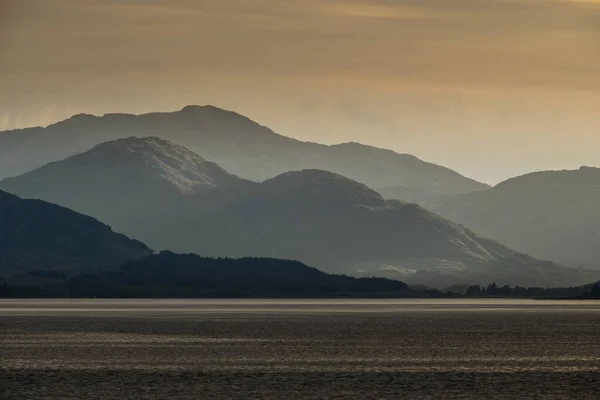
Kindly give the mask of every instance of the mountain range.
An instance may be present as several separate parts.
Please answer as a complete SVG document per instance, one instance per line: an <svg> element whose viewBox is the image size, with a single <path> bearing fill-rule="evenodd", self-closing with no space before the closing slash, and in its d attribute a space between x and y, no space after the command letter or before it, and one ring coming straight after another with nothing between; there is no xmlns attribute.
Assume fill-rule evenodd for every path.
<svg viewBox="0 0 600 400"><path fill-rule="evenodd" d="M47 163L89 150L94 146L106 141L133 136L157 136L185 146L203 157L219 164L228 171L246 179L262 181L289 171L311 168L325 170L343 175L381 191L385 195L424 205L428 205L448 195L488 189L486 185L465 177L447 168L423 161L413 156L355 143L346 143L330 146L297 140L280 135L240 114L210 106L188 106L179 111L138 115L124 114L107 114L103 116L80 114L44 128L39 127L0 132L0 178L15 176L28 172Z"/></svg>
<svg viewBox="0 0 600 400"><path fill-rule="evenodd" d="M447 197L432 207L434 211L453 220L520 251L545 259L549 259L569 265L600 266L600 168L583 167L577 170L549 171L537 172L509 179L488 190Z"/></svg>
<svg viewBox="0 0 600 400"><path fill-rule="evenodd" d="M549 262L542 262L504 246L416 205L397 200L387 200L364 184L335 173L316 169L287 172L259 183L242 179L184 147L156 137L131 137L101 144L86 152L52 163L20 176L3 180L0 188L24 197L44 199L95 217L130 236L142 240L153 248L196 253L206 256L262 256L295 259L329 272L384 276L439 286L454 283L477 283L495 280L503 284L538 285L564 285L586 283L594 279L583 269L565 268Z"/></svg>
<svg viewBox="0 0 600 400"><path fill-rule="evenodd" d="M498 278L499 282L522 284L576 284L596 279L581 268L565 269L551 262L541 262L524 254L570 266L600 267L600 214L596 209L600 194L600 169L583 167L576 171L544 171L513 178L491 188L443 167L428 163L409 155L355 143L328 146L284 137L237 113L210 106L188 106L179 111L138 115L108 114L101 117L81 114L49 126L0 132L0 179L0 188L26 198L37 198L62 205L93 217L156 248L214 256L256 256L294 258L330 271L358 274L375 274L427 283L486 282ZM5 240L4 258L17 262L6 252L19 246ZM73 262L97 266L97 259ZM22 246L18 258L25 259Z"/></svg>
<svg viewBox="0 0 600 400"><path fill-rule="evenodd" d="M62 272L116 268L127 261L136 260L151 254L150 249L140 242L115 233L109 227L90 217L82 215L63 207L37 200L26 200L0 190L0 276L6 278L28 273L31 270L61 271Z"/></svg>

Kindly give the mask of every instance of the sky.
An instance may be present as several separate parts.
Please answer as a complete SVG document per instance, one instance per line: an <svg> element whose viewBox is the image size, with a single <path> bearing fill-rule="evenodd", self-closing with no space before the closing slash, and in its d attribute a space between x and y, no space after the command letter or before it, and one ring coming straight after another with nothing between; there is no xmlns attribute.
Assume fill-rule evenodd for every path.
<svg viewBox="0 0 600 400"><path fill-rule="evenodd" d="M239 112L283 135L329 144L354 141L416 155L490 184L534 170L577 168L582 165L600 166L600 0L0 0L0 129L45 125L78 113L175 111L188 104L210 104Z"/></svg>

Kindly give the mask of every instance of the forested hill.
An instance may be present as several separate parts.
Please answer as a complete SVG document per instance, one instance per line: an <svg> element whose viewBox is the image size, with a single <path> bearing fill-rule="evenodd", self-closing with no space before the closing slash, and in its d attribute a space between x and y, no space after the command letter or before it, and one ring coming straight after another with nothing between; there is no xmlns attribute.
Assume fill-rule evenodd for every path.
<svg viewBox="0 0 600 400"><path fill-rule="evenodd" d="M190 254L182 255L164 251L139 261L129 262L117 270L80 274L68 280L61 280L62 276L48 276L55 281L43 287L24 287L20 288L5 286L0 290L0 297L20 296L25 297L67 297L134 298L169 298L252 297L259 298L276 297L382 297L389 296L398 297L411 296L411 291L404 282L381 278L357 278L325 273L296 261L262 258L222 259L206 258Z"/></svg>

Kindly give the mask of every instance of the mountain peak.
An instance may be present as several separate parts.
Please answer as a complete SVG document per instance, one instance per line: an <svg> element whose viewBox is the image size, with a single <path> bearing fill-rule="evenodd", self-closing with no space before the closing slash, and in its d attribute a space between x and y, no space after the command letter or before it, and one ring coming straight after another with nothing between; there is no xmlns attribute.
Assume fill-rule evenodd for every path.
<svg viewBox="0 0 600 400"><path fill-rule="evenodd" d="M159 194L168 192L174 189L182 194L188 195L196 192L200 187L211 188L240 179L224 170L216 164L208 162L198 155L184 147L157 137L129 137L99 144L88 151L42 167L25 175L29 179L51 182L57 176L68 177L66 187L77 185L88 185L81 180L87 180L92 176L98 185L104 182L120 182L123 191L135 183L144 187L153 188L153 194L157 189ZM3 184L8 187L19 184L20 177L5 180Z"/></svg>
<svg viewBox="0 0 600 400"><path fill-rule="evenodd" d="M181 109L180 112L193 112L212 111L226 111L222 109L215 106L209 105L187 105Z"/></svg>
<svg viewBox="0 0 600 400"><path fill-rule="evenodd" d="M184 156L201 162L205 161L202 157L182 146L173 143L167 140L155 136L141 137L132 136L112 141L102 143L96 146L97 149L106 148L110 148L118 150L124 150L128 152L150 152L158 154L168 154L179 153Z"/></svg>
<svg viewBox="0 0 600 400"><path fill-rule="evenodd" d="M278 193L283 196L289 197L306 204L316 200L320 202L329 201L333 204L339 205L362 206L385 206L385 202L380 194L363 184L338 174L327 171L315 169L303 169L305 170L287 172L264 182L263 185L270 188L273 193Z"/></svg>
<svg viewBox="0 0 600 400"><path fill-rule="evenodd" d="M96 146L86 154L92 154L96 153L96 156L104 156L108 159L113 159L118 154L129 162L134 162L134 160L142 161L148 166L155 164L162 164L163 167L174 167L180 170L188 170L192 169L196 166L205 162L205 160L197 154L184 147L157 137L129 137L100 144Z"/></svg>
<svg viewBox="0 0 600 400"><path fill-rule="evenodd" d="M600 168L588 166L581 166L579 169L579 171L584 172L596 173L600 172Z"/></svg>
<svg viewBox="0 0 600 400"><path fill-rule="evenodd" d="M171 117L178 117L189 122L191 121L195 124L199 122L203 126L210 127L210 129L230 134L238 130L252 130L255 135L265 130L272 134L273 132L247 117L236 112L211 105L187 105L179 111L171 113Z"/></svg>
<svg viewBox="0 0 600 400"><path fill-rule="evenodd" d="M58 122L49 126L51 126L62 123L66 122L79 124L82 123L87 123L91 121L94 121L101 117L92 114L86 113L80 113L72 116L64 121Z"/></svg>
<svg viewBox="0 0 600 400"><path fill-rule="evenodd" d="M219 116L227 118L231 118L235 119L240 118L246 121L251 121L246 117L241 115L233 111L228 110L211 105L187 105L177 112L172 113L178 115L192 116L200 118L204 118L212 116Z"/></svg>

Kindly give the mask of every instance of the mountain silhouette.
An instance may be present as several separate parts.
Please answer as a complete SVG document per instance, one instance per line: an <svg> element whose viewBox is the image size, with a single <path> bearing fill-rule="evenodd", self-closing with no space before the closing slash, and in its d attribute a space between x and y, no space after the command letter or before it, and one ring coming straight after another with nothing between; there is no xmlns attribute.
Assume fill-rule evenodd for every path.
<svg viewBox="0 0 600 400"><path fill-rule="evenodd" d="M423 204L428 204L446 195L488 189L488 186L465 177L450 169L422 161L413 156L355 143L347 143L329 146L315 143L304 142L280 135L240 114L210 106L188 106L177 112L136 115L126 114L107 114L101 117L85 114L80 114L44 128L39 127L0 132L0 178L20 175L50 162L59 160L88 150L99 143L132 136L155 136L181 144L239 176L250 180L261 181L289 171L314 168L334 172L364 183L373 188L387 188L382 193L390 193L390 197L405 199Z"/></svg>
<svg viewBox="0 0 600 400"><path fill-rule="evenodd" d="M127 261L139 259L150 254L150 250L142 243L113 232L111 228L90 217L79 214L63 207L38 200L25 200L0 190L0 276L6 278L32 270L69 271L92 270L118 267Z"/></svg>
<svg viewBox="0 0 600 400"><path fill-rule="evenodd" d="M295 259L329 272L384 276L415 282L443 285L450 282L488 282L496 279L499 283L529 285L540 284L563 285L594 280L580 270L563 268L548 262L541 262L512 250L418 206L396 200L385 201L380 194L363 184L335 173L315 169L289 172L260 183L250 182L228 173L218 166L179 146L158 138L129 138L99 145L87 152L45 166L24 175L2 181L0 187L21 196L52 201L102 220L125 234L138 238L156 249L196 253L206 256L253 256Z"/></svg>
<svg viewBox="0 0 600 400"><path fill-rule="evenodd" d="M359 279L347 276L327 274L296 261L258 258L226 259L203 258L192 254L176 254L165 251L138 261L129 262L119 269L78 275L68 282L70 295L76 297L116 297L121 298L136 297L285 297L332 296L371 296L376 294L385 295L414 295L403 282L379 278L365 278Z"/></svg>
<svg viewBox="0 0 600 400"><path fill-rule="evenodd" d="M583 167L578 170L551 171L537 172L510 179L499 184L490 190L449 197L432 208L437 212L514 248L542 258L574 265L600 265L600 213L597 208L600 203L600 168Z"/></svg>

